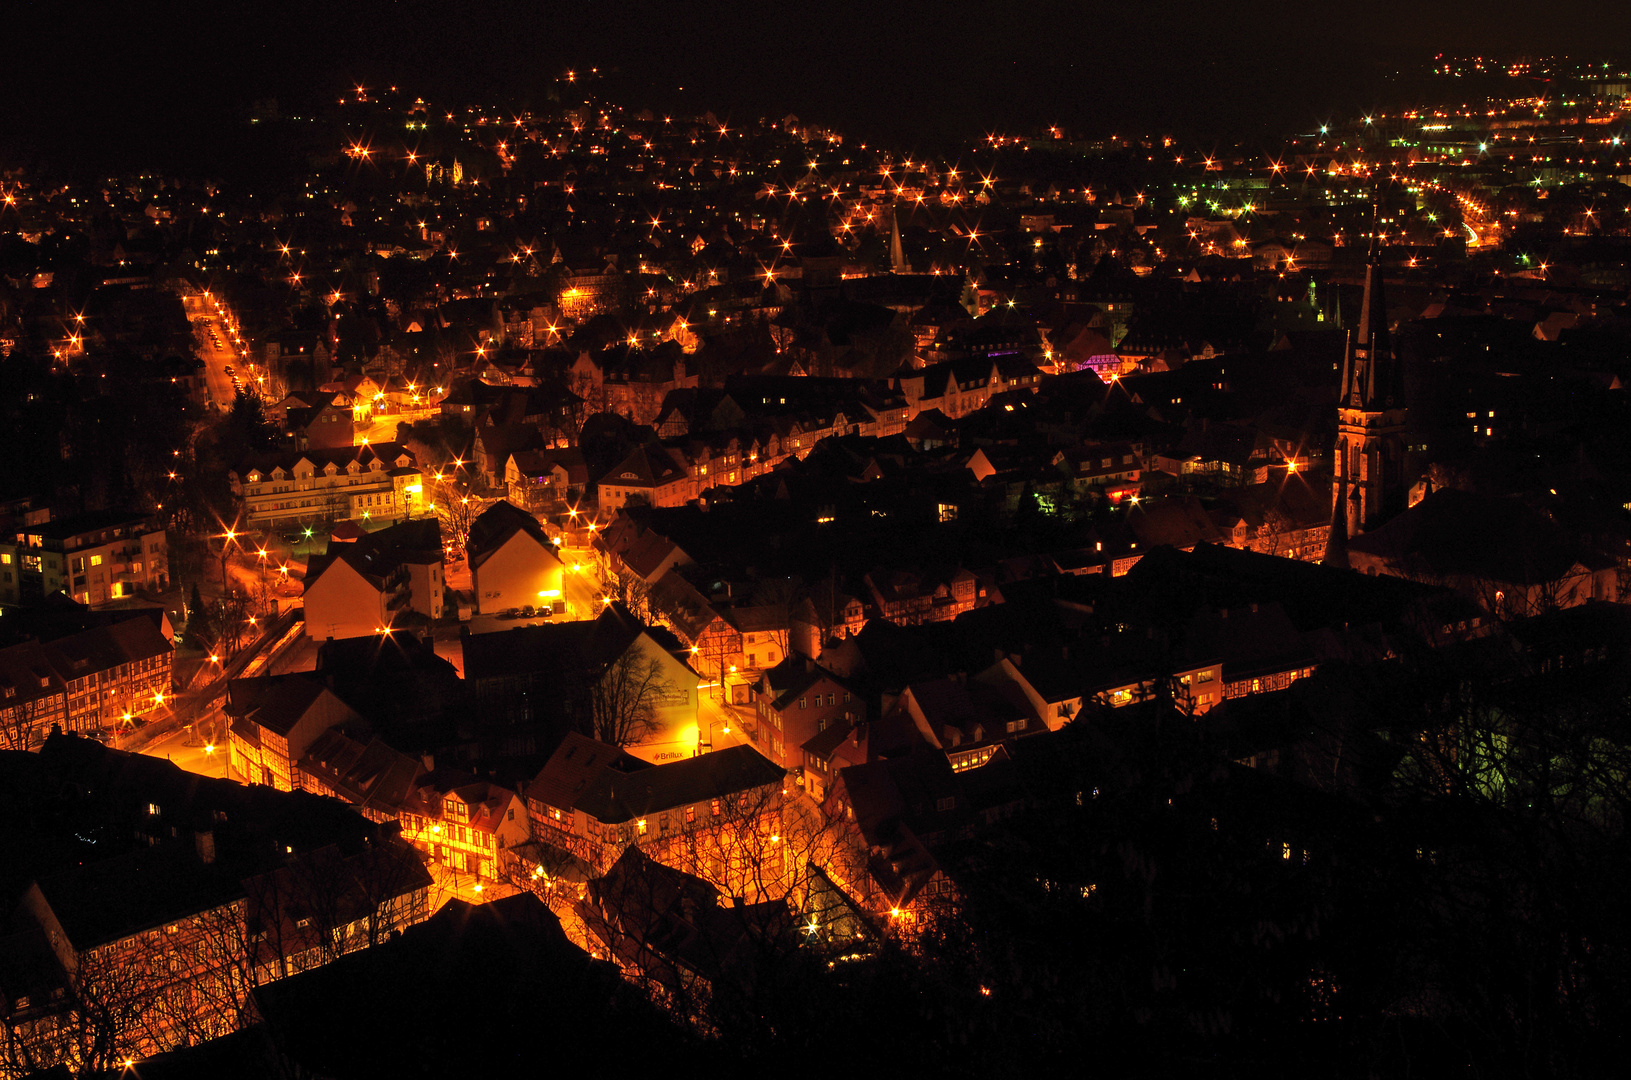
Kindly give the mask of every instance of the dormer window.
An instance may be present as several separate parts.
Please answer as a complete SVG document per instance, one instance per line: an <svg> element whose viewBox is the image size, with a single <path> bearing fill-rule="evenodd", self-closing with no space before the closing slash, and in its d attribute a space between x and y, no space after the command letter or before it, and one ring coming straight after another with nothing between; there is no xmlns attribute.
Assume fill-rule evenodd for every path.
<svg viewBox="0 0 1631 1080"><path fill-rule="evenodd" d="M258 483L261 479L261 474L257 471L251 471L248 476L248 481L252 483Z"/></svg>

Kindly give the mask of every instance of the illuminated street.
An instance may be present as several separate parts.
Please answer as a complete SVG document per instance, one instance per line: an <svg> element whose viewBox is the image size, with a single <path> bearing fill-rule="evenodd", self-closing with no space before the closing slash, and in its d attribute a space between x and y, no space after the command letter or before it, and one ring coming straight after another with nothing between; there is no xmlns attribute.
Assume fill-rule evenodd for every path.
<svg viewBox="0 0 1631 1080"><path fill-rule="evenodd" d="M162 758L189 772L219 778L227 775L228 767L225 733L226 719L217 715L216 719L203 726L210 734L205 737L194 731L182 730L149 745L142 752L148 756Z"/></svg>

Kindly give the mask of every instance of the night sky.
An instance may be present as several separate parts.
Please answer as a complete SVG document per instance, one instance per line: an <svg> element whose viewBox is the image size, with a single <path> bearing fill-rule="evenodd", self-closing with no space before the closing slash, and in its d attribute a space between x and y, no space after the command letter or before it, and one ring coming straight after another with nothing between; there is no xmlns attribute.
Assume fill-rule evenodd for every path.
<svg viewBox="0 0 1631 1080"><path fill-rule="evenodd" d="M1393 73L1425 62L1434 52L1591 53L1631 37L1631 5L1595 0L1466 3L1180 2L1141 5L1082 2L871 2L553 3L489 0L111 4L46 2L6 5L0 93L0 159L38 151L85 160L208 157L217 124L243 121L252 98L275 95L287 113L303 101L336 96L345 83L398 84L437 101L534 101L565 67L601 67L612 99L677 112L711 110L736 120L791 113L859 137L902 143L1060 123L1091 133L1132 130L1200 136L1271 136L1308 128L1325 117L1409 100L1416 87Z"/></svg>

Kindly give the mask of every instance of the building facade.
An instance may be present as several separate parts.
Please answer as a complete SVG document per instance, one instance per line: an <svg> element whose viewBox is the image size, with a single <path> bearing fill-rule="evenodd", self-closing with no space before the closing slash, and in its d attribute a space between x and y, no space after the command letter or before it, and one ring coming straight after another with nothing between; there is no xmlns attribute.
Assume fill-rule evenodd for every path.
<svg viewBox="0 0 1631 1080"><path fill-rule="evenodd" d="M118 512L98 512L27 526L0 546L0 603L23 603L62 591L81 603L94 606L143 593L161 592L170 586L167 533L149 517Z"/></svg>
<svg viewBox="0 0 1631 1080"><path fill-rule="evenodd" d="M423 480L411 452L391 443L302 452L255 463L228 473L234 495L241 499L246 520L254 526L343 519L400 519L424 514Z"/></svg>

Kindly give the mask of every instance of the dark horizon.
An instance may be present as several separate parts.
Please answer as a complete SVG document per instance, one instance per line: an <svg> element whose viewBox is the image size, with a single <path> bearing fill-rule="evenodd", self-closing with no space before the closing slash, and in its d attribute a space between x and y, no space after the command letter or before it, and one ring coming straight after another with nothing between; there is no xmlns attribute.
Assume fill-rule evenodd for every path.
<svg viewBox="0 0 1631 1080"><path fill-rule="evenodd" d="M285 111L336 96L349 85L395 85L439 103L525 105L542 101L562 71L600 67L604 96L627 106L695 114L710 111L734 123L791 113L860 141L888 142L908 150L978 137L984 131L1024 132L1055 124L1093 136L1118 132L1274 140L1355 111L1409 103L1420 95L1418 72L1435 52L1586 53L1631 31L1631 11L1575 0L1555 5L1545 27L1531 26L1516 3L1442 5L1430 12L1393 1L1350 12L1261 0L1229 6L1182 2L1155 13L1128 5L1038 2L992 14L971 3L878 5L839 2L813 10L727 3L643 12L615 3L588 8L494 0L450 7L420 1L365 0L340 6L302 2L242 11L190 2L81 14L89 5L33 4L7 17L18 51L0 111L0 161L17 157L88 166L209 166L222 125L241 125L256 98L277 98Z"/></svg>

